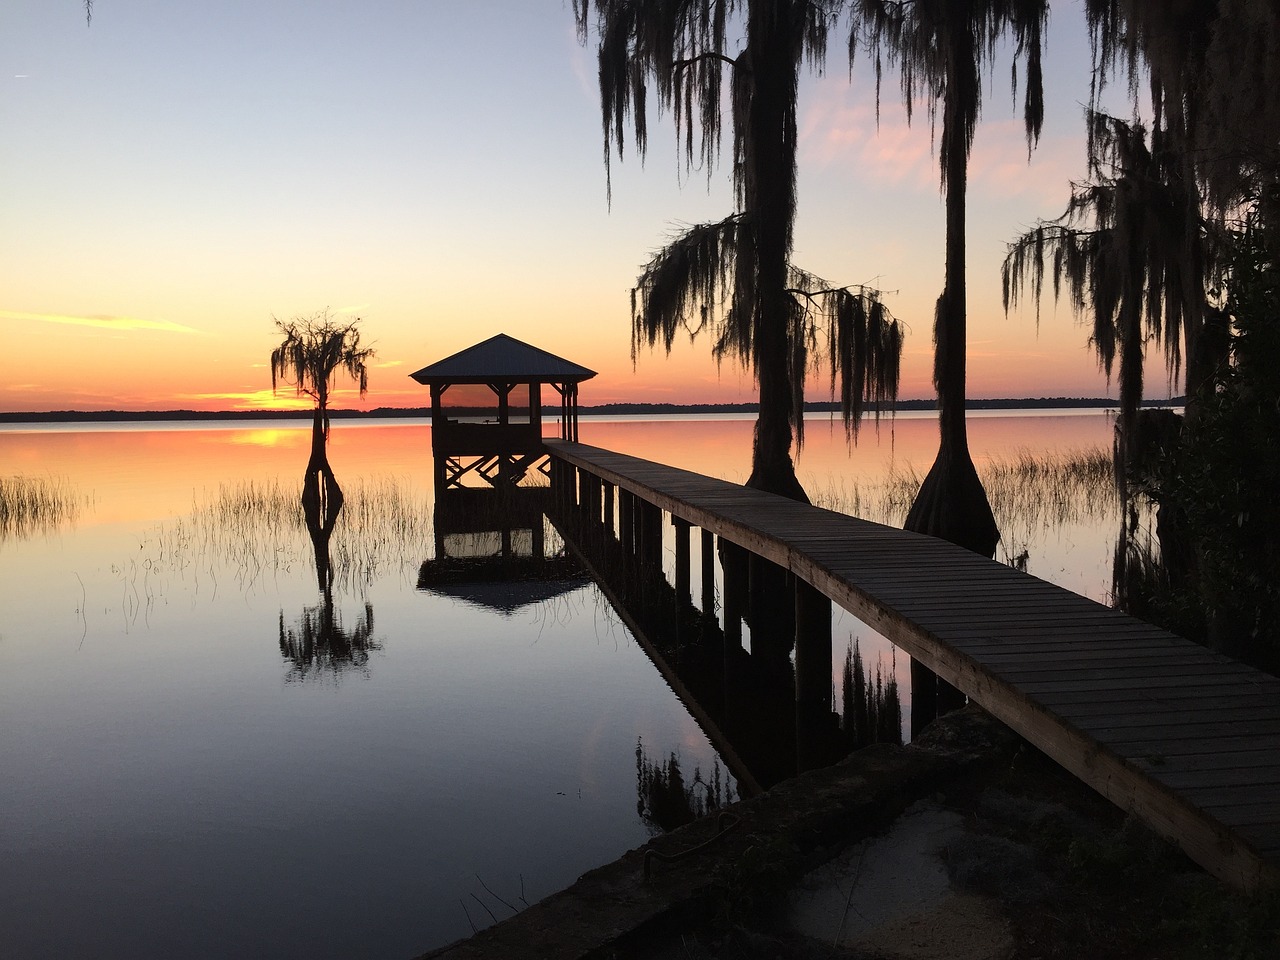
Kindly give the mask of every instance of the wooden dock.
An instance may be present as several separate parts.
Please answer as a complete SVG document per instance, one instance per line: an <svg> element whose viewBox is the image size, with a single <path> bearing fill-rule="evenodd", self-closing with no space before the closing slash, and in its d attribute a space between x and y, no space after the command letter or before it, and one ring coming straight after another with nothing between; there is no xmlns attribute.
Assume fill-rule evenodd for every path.
<svg viewBox="0 0 1280 960"><path fill-rule="evenodd" d="M554 491L612 514L615 491L669 513L679 529L694 525L792 572L957 688L1085 782L1177 843L1207 870L1242 890L1280 881L1280 680L1086 598L940 540L873 523L657 463L577 443L549 440Z"/></svg>

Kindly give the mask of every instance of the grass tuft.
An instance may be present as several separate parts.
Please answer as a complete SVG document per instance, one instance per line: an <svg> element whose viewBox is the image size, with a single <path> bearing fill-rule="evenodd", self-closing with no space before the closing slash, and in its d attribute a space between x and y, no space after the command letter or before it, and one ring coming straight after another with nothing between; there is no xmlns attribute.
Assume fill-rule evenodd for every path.
<svg viewBox="0 0 1280 960"><path fill-rule="evenodd" d="M66 480L50 477L17 476L0 477L0 539L19 538L49 532L66 523L72 523L78 518L80 510L86 499L77 494Z"/></svg>

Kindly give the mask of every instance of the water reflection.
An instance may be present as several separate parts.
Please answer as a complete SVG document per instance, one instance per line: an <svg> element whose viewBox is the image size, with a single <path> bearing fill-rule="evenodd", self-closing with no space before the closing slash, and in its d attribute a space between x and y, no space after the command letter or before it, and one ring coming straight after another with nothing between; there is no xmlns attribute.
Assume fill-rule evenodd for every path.
<svg viewBox="0 0 1280 960"><path fill-rule="evenodd" d="M364 611L351 630L345 628L340 614L336 610L331 591L326 591L320 604L305 607L294 624L286 626L283 609L279 621L279 644L282 657L292 665L286 680L297 681L328 677L336 679L344 672L355 671L368 676L369 654L382 648L373 637L374 621L372 603L364 603Z"/></svg>
<svg viewBox="0 0 1280 960"><path fill-rule="evenodd" d="M447 596L467 604L494 610L508 617L527 608L535 607L584 586L589 579L579 562L560 547L549 549L544 515L549 489L516 487L504 489L444 489L437 491L435 502L435 556L423 562L419 570L418 589Z"/></svg>
<svg viewBox="0 0 1280 960"><path fill-rule="evenodd" d="M334 508L326 518L329 524L322 524L316 516L308 518L307 527L313 548L317 580L322 602L304 608L295 625L286 627L283 609L279 616L279 645L282 657L293 665L286 680L297 681L323 677L336 678L345 671L353 670L368 676L369 653L382 648L373 638L374 621L372 604L366 600L363 614L352 629L346 629L335 606L333 592L333 568L330 552L330 543L338 511Z"/></svg>
<svg viewBox="0 0 1280 960"><path fill-rule="evenodd" d="M732 803L736 798L733 784L723 777L719 762L714 760L710 778L704 779L700 768L695 766L692 778L686 783L679 756L670 751L665 759L652 760L645 749L641 738L636 743L637 812L653 834L670 831Z"/></svg>
<svg viewBox="0 0 1280 960"><path fill-rule="evenodd" d="M587 521L580 512L553 507L552 522L645 652L716 748L744 796L752 795L804 770L829 764L844 753L838 718L830 709L831 681L829 646L825 676L825 705L814 706L796 695L805 686L789 656L795 622L783 615L786 622L774 636L768 633L779 624L763 614L767 606L790 608L790 604L761 605L751 626L751 650L745 649L740 638L725 634L713 610L699 610L667 581L659 564L639 562L608 527ZM733 559L725 565L726 610L736 595L747 596L751 583L735 584ZM646 780L642 765L641 783L663 785L664 779L653 771ZM650 801L641 795L642 807ZM736 622L729 613L725 622Z"/></svg>

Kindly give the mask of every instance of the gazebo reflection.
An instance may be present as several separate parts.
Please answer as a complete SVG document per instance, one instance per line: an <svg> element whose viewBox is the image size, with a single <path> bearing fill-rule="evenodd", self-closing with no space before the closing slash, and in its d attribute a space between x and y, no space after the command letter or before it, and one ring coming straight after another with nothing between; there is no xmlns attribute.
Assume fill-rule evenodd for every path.
<svg viewBox="0 0 1280 960"><path fill-rule="evenodd" d="M562 549L548 556L545 513L550 493L548 488L510 488L504 490L450 489L437 491L435 517L435 556L421 564L417 588L511 616L522 609L548 601L585 585L590 580L580 564Z"/></svg>

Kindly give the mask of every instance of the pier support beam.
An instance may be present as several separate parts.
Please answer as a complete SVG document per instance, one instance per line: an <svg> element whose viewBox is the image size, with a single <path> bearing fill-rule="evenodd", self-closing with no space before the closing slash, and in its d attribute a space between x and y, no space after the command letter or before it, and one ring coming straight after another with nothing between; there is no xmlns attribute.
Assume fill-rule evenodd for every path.
<svg viewBox="0 0 1280 960"><path fill-rule="evenodd" d="M625 557L632 560L636 548L635 541L635 515L636 499L634 494L626 490L619 490L619 537Z"/></svg>
<svg viewBox="0 0 1280 960"><path fill-rule="evenodd" d="M746 551L721 537L718 541L723 573L723 629L727 657L733 650L742 650L742 625L747 587Z"/></svg>
<svg viewBox="0 0 1280 960"><path fill-rule="evenodd" d="M675 551L675 591L677 607L691 604L691 571L690 524L685 520L672 516L672 525L674 529Z"/></svg>
<svg viewBox="0 0 1280 960"><path fill-rule="evenodd" d="M797 708L822 714L830 714L832 706L832 603L826 596L803 580L796 578L794 593L796 691Z"/></svg>
<svg viewBox="0 0 1280 960"><path fill-rule="evenodd" d="M714 534L704 528L701 532L701 555L700 559L701 577L701 601L700 605L704 619L709 622L715 620L715 541Z"/></svg>

